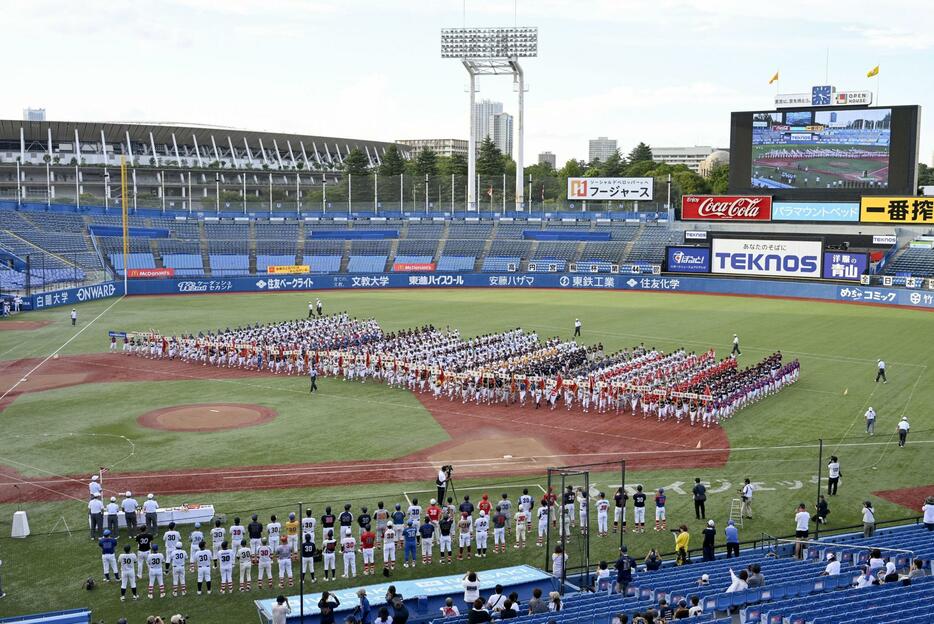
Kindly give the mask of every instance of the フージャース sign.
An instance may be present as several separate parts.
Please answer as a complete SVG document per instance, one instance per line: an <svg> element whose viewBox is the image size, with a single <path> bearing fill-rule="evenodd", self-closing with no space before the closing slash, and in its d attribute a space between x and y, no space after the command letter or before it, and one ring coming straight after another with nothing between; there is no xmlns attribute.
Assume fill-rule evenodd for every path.
<svg viewBox="0 0 934 624"><path fill-rule="evenodd" d="M616 177L589 177L585 178L568 178L568 200L597 201L609 200L613 201L632 200L641 201L652 201L653 195L654 179L650 177L640 178Z"/></svg>

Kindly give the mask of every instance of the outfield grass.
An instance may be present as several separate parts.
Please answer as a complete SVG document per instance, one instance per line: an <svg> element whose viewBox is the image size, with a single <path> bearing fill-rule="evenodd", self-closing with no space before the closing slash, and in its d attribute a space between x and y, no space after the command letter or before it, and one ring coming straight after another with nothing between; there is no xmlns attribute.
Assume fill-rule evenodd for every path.
<svg viewBox="0 0 934 624"><path fill-rule="evenodd" d="M707 513L724 525L732 496L745 476L764 484L755 499L756 517L741 531L744 539L791 532L794 505L816 499L817 438L826 438L826 451L840 454L844 475L839 496L831 500L831 526L858 523L861 500L873 499L880 519L907 516L909 511L871 496L874 491L927 484L932 422L927 408L934 398L930 348L934 316L922 311L785 300L637 293L463 290L324 293L325 311L347 310L358 316L375 316L387 330L429 323L458 327L465 336L519 326L569 338L575 316L583 320L585 342L601 341L610 351L642 342L665 350L680 347L727 352L733 332L740 334L745 362L778 350L802 360L802 380L778 396L751 407L725 425L733 451L724 468L692 471L665 470L627 474L627 482L669 488L669 523L689 522L698 546L700 524L694 521L689 497L676 492L697 475L723 491L711 495ZM289 392L292 384L305 390L301 379L263 377L259 389L253 380L108 384L56 390L21 397L3 412L4 426L0 455L53 472L86 472L125 445L80 435L79 442L28 438L47 431L122 434L138 442L132 468L141 470L189 465L231 465L253 463L303 463L331 458L386 458L444 440L443 430L388 438L363 435L341 436L342 447L329 443L328 430L363 432L385 415L424 424L432 419L409 394L379 386L329 383L320 398L323 415L307 409L305 392ZM236 596L120 604L112 586L88 594L79 587L84 577L100 575L97 549L81 530L70 537L60 533L23 540L0 539L3 585L9 595L0 602L0 616L46 609L90 606L109 623L123 613L134 623L152 612L188 612L199 622L233 622L253 617L251 598ZM304 316L308 294L131 298L120 302L60 351L67 354L104 351L106 330L154 329L171 333ZM160 503L213 502L221 513L286 513L301 501L312 504L318 516L324 504L404 502L403 491L430 490L432 483L403 483L393 487L384 485L222 493L160 499ZM276 407L281 418L260 427L212 434L172 434L139 429L134 422L141 409L195 401L248 401ZM65 310L38 312L29 319L48 319L53 323L33 332L0 331L0 358L45 357L75 335ZM63 515L72 529L85 523L85 511L78 502L28 504L33 532L48 532ZM534 547L470 563L480 569L525 562L541 566L544 553ZM519 487L541 481L530 477L504 477L493 481L458 480L460 488L490 486L491 493L508 490L514 501ZM640 557L651 546L672 550L670 534L650 532L626 539ZM912 432L907 449L895 448L893 430L903 412L911 418ZM445 574L468 569L465 562L428 571L397 569L395 578ZM871 403L880 414L874 439L862 435L862 414ZM114 301L81 305L79 330ZM873 385L876 357L887 359L890 383ZM592 558L612 558L615 543L593 539ZM0 535L8 535L14 504L0 506ZM200 437L209 441L205 458L193 459L192 442ZM599 490L619 483L616 475L591 475ZM134 401L125 401L129 385ZM313 433L300 435L302 425Z"/></svg>

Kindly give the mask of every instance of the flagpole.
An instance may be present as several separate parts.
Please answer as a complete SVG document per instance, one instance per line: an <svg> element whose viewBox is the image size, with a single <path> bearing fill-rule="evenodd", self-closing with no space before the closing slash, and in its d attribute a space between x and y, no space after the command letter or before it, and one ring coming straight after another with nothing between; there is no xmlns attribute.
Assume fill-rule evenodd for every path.
<svg viewBox="0 0 934 624"><path fill-rule="evenodd" d="M880 91L880 73L882 72L877 72L875 78L876 76L876 106L880 106L880 99L879 95Z"/></svg>

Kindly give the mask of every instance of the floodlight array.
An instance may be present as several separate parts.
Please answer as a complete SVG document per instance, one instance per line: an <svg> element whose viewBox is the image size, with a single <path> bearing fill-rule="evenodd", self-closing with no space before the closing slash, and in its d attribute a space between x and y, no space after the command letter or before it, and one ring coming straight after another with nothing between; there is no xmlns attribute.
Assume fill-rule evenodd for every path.
<svg viewBox="0 0 934 624"><path fill-rule="evenodd" d="M462 28L442 29L441 38L441 58L482 59L501 58L503 59L537 57L537 27L496 27L494 28Z"/></svg>

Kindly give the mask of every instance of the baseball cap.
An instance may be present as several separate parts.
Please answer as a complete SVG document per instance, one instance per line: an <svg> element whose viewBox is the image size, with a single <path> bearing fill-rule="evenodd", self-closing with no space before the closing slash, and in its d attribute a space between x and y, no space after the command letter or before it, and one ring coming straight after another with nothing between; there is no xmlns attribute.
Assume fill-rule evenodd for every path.
<svg viewBox="0 0 934 624"><path fill-rule="evenodd" d="M132 496L132 495L131 491L126 491L125 496L128 497Z"/></svg>
<svg viewBox="0 0 934 624"><path fill-rule="evenodd" d="M91 478L92 481L97 481L99 478L99 476L97 475L92 475Z"/></svg>
<svg viewBox="0 0 934 624"><path fill-rule="evenodd" d="M109 529L105 529L103 533L104 536L107 537L111 535L111 531Z"/></svg>
<svg viewBox="0 0 934 624"><path fill-rule="evenodd" d="M155 496L151 493L150 493L148 494L147 495L147 499L153 499L154 497Z"/></svg>
<svg viewBox="0 0 934 624"><path fill-rule="evenodd" d="M295 518L295 514L293 513L289 513L289 518L290 520L294 520Z"/></svg>
<svg viewBox="0 0 934 624"><path fill-rule="evenodd" d="M701 580L706 581L710 580L709 579L709 575L705 573L701 576Z"/></svg>
<svg viewBox="0 0 934 624"><path fill-rule="evenodd" d="M432 498L431 500L430 498L430 504L433 505L437 503L436 499Z"/></svg>
<svg viewBox="0 0 934 624"><path fill-rule="evenodd" d="M709 527L713 527L715 524L714 520L710 519L712 520L708 520L707 524Z"/></svg>
<svg viewBox="0 0 934 624"><path fill-rule="evenodd" d="M829 552L828 554L827 552L826 559L829 560L833 559L835 558L835 554L831 552Z"/></svg>
<svg viewBox="0 0 934 624"><path fill-rule="evenodd" d="M201 524L200 522L196 522L194 525L195 528L197 529L201 528Z"/></svg>
<svg viewBox="0 0 934 624"><path fill-rule="evenodd" d="M115 496L111 496L110 498L110 502L116 502L116 498Z"/></svg>

